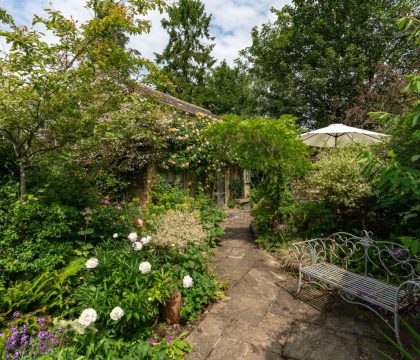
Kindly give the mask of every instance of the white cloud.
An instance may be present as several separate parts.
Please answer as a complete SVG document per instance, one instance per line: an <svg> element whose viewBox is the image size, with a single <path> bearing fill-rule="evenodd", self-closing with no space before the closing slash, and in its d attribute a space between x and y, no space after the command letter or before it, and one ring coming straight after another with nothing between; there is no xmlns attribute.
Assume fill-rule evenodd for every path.
<svg viewBox="0 0 420 360"><path fill-rule="evenodd" d="M203 0L208 14L213 14L212 21L212 33L215 39L214 57L219 60L226 59L230 64L238 56L238 52L251 44L251 30L255 25L260 25L272 18L269 9L273 7L280 8L284 5L291 2L291 0ZM139 50L146 57L154 59L154 54L162 51L166 44L168 38L166 33L159 25L163 15L156 11L148 14L152 23L151 33L131 38L130 46ZM50 7L49 0L0 0L0 7L4 8L14 16L18 23L27 24L31 22L33 13L42 14L44 8ZM52 0L53 8L61 11L67 16L72 16L82 22L88 19L92 16L84 6L86 0Z"/></svg>

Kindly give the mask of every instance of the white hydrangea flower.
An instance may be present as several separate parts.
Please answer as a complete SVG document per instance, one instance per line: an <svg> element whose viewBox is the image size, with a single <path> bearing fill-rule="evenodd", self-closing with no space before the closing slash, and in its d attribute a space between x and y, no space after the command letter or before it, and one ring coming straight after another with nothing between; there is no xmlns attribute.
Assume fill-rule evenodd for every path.
<svg viewBox="0 0 420 360"><path fill-rule="evenodd" d="M117 239L119 235L117 234L119 233L115 233L112 235L113 239Z"/></svg>
<svg viewBox="0 0 420 360"><path fill-rule="evenodd" d="M151 264L148 262L143 262L139 265L139 269L142 274L146 274L150 272L151 270Z"/></svg>
<svg viewBox="0 0 420 360"><path fill-rule="evenodd" d="M141 250L143 246L141 243L142 242L134 242L133 245L132 244L134 250L137 251Z"/></svg>
<svg viewBox="0 0 420 360"><path fill-rule="evenodd" d="M97 314L96 310L92 308L88 308L83 311L78 319L78 322L83 326L87 327L89 326L97 320Z"/></svg>
<svg viewBox="0 0 420 360"><path fill-rule="evenodd" d="M112 320L117 321L121 319L124 315L124 312L122 308L120 307L116 307L111 311L110 316Z"/></svg>
<svg viewBox="0 0 420 360"><path fill-rule="evenodd" d="M192 287L194 282L192 278L188 275L187 275L183 277L183 286L184 288L188 288Z"/></svg>
<svg viewBox="0 0 420 360"><path fill-rule="evenodd" d="M133 232L128 235L128 239L133 243L137 241L138 240L138 236L137 232Z"/></svg>
<svg viewBox="0 0 420 360"><path fill-rule="evenodd" d="M142 237L140 241L143 244L141 245L145 245L149 244L151 240L151 236L145 236L147 237Z"/></svg>
<svg viewBox="0 0 420 360"><path fill-rule="evenodd" d="M87 269L93 269L97 267L99 263L99 260L95 258L91 258L87 260L85 264Z"/></svg>

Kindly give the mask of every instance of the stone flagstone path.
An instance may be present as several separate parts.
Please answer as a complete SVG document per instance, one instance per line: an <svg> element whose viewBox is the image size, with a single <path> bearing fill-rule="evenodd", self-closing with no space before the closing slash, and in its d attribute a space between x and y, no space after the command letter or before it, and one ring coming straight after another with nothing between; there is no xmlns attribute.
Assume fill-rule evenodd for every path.
<svg viewBox="0 0 420 360"><path fill-rule="evenodd" d="M231 217L223 223L225 233L215 251L214 264L221 279L230 281L225 299L212 307L198 326L190 335L188 339L193 346L193 352L187 355L186 360L242 360L284 359L305 360L327 360L382 359L373 348L379 348L396 357L395 353L384 341L378 329L383 329L384 325L375 315L360 307L329 298L326 293L309 287L304 289L297 299L293 294L296 284L296 280L280 269L279 263L269 254L255 245L250 230L251 216L246 212L230 212Z"/></svg>

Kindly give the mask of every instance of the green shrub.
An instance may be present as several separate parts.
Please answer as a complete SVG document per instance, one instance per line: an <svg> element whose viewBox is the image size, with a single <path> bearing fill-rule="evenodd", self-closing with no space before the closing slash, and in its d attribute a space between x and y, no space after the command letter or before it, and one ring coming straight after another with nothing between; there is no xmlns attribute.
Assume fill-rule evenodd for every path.
<svg viewBox="0 0 420 360"><path fill-rule="evenodd" d="M138 204L133 203L113 202L104 197L97 205L92 208L87 208L81 211L81 216L83 216L84 222L83 226L79 229L78 233L85 242L93 245L98 244L107 239L114 233L123 234L129 233L136 225L135 220L139 219L143 220L144 216L138 208Z"/></svg>
<svg viewBox="0 0 420 360"><path fill-rule="evenodd" d="M308 180L309 185L317 194L320 199L328 203L342 211L353 211L358 208L363 207L365 202L372 196L372 187L371 182L364 174L365 165L361 161L362 150L357 147L347 147L345 148L335 148L330 151L324 150L319 161L314 166L315 170Z"/></svg>
<svg viewBox="0 0 420 360"><path fill-rule="evenodd" d="M44 271L49 271L66 264L72 252L75 228L78 222L79 216L78 212L73 208L57 204L45 205L36 197L29 195L19 199L17 185L7 184L0 187L0 216L3 220L0 224L0 269L0 277L7 282L18 277L24 277L31 278Z"/></svg>
<svg viewBox="0 0 420 360"><path fill-rule="evenodd" d="M39 357L40 360L44 359L48 360L52 358L60 360L89 359L106 360L110 359L129 360L133 359L152 360L183 360L185 354L191 351L191 345L186 342L183 337L173 338L170 337L161 339L137 340L129 342L121 338L117 339L108 337L101 337L96 334L89 334L88 336L80 335L75 335L71 344L52 352L46 357Z"/></svg>
<svg viewBox="0 0 420 360"><path fill-rule="evenodd" d="M58 310L66 312L68 308L72 303L71 294L76 281L73 277L82 269L84 261L80 258L72 261L65 267L58 271L46 271L31 280L19 280L12 283L6 288L0 284L0 312L5 316L17 310L21 312L30 312L42 309L42 312Z"/></svg>
<svg viewBox="0 0 420 360"><path fill-rule="evenodd" d="M336 230L338 218L332 209L325 203L317 201L296 201L296 200L285 206L280 208L279 210L284 220L283 224L284 228L279 224L276 229L279 232L283 232L287 231L291 234L291 238L299 237L304 239L320 237L329 235Z"/></svg>

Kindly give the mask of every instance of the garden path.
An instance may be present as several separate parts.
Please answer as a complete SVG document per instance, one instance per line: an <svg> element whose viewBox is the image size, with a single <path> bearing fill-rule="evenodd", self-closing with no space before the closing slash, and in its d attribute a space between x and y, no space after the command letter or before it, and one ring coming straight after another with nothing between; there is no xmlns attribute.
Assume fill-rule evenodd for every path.
<svg viewBox="0 0 420 360"><path fill-rule="evenodd" d="M193 352L187 355L186 360L261 360L265 359L324 360L382 359L373 348L379 348L391 354L396 354L384 341L382 336L377 329L384 327L374 314L360 307L342 302L336 299L332 301L325 292L308 287L303 289L297 299L293 292L296 287L296 280L281 269L279 262L265 251L257 247L253 240L250 229L251 216L245 211L228 212L229 217L223 224L226 233L220 240L219 246L215 249L214 264L221 279L228 280L229 284L224 300L214 305L205 315L204 319L190 335L188 339L193 346Z"/></svg>

